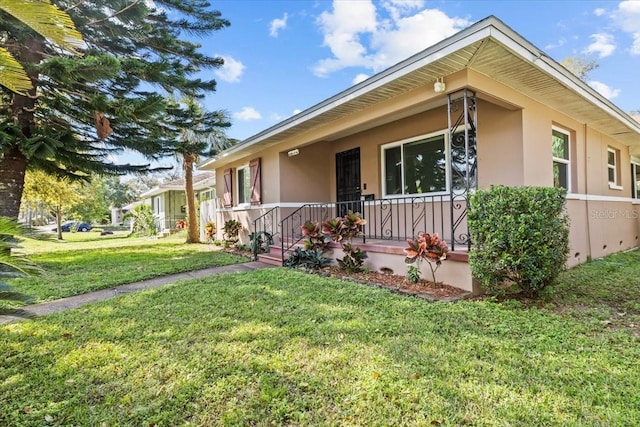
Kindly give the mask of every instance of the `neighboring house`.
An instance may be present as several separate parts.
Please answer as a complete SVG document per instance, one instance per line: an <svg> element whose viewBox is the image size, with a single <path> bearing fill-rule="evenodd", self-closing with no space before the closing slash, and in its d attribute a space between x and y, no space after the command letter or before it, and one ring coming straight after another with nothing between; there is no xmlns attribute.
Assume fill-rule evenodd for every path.
<svg viewBox="0 0 640 427"><path fill-rule="evenodd" d="M171 231L182 227L186 218L186 199L184 185L184 179L176 179L178 180L169 181L151 189L140 196L142 202L152 206L153 212L157 219L157 227L159 232ZM194 190L197 201L203 201L215 199L215 186L216 184L215 173L211 172L205 172L198 174L193 174L193 180Z"/></svg>
<svg viewBox="0 0 640 427"><path fill-rule="evenodd" d="M112 207L110 208L111 224L113 226L119 226L124 225L124 217L130 209L129 204L120 208Z"/></svg>
<svg viewBox="0 0 640 427"><path fill-rule="evenodd" d="M300 237L299 225L307 220L318 221L341 214L350 209L360 211L368 222L364 228L369 258L366 263L371 269L390 268L398 275L406 272L402 254L403 241L421 231L438 232L450 245L453 261L442 264L442 281L469 290L474 287L466 257L470 245L466 220L467 198L474 189L498 185L562 186L568 189L567 208L571 218L570 242L571 246L570 266L639 245L640 227L640 124L620 109L495 17L489 17L380 73L248 139L199 165L199 169L214 170L221 177L216 188L222 196L220 216L239 219L245 228L244 241L250 231L265 230L276 235L285 250Z"/></svg>

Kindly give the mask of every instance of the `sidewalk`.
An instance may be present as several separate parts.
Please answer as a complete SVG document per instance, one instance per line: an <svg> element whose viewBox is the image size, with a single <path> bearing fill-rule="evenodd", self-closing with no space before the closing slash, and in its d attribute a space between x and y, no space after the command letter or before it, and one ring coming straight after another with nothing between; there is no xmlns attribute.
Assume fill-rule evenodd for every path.
<svg viewBox="0 0 640 427"><path fill-rule="evenodd" d="M187 279L198 278L225 273L244 272L262 268L271 268L274 266L256 261L218 267L214 267L186 272L167 275L106 289L100 290L47 302L20 307L35 317L38 317L79 307L83 305L112 298L121 295L168 285L180 280ZM20 317L5 315L0 315L0 324L4 324L28 319Z"/></svg>

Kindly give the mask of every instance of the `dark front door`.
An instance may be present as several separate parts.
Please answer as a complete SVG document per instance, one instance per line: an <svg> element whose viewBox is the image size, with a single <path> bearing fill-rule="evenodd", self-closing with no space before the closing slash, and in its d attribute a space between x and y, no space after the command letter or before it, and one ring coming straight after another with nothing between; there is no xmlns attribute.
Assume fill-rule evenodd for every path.
<svg viewBox="0 0 640 427"><path fill-rule="evenodd" d="M360 148L356 148L342 152L336 154L336 172L337 194L337 216L343 216L350 210L356 212L360 212L360 199L361 195L360 182Z"/></svg>

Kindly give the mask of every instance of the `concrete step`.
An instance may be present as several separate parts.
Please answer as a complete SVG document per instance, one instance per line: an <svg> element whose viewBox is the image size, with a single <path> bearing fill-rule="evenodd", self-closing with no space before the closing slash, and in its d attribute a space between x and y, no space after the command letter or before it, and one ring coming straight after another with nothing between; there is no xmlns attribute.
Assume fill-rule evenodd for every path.
<svg viewBox="0 0 640 427"><path fill-rule="evenodd" d="M276 254L270 253L266 253L258 254L258 260L263 263L272 265L277 266L282 266L282 262L281 251Z"/></svg>

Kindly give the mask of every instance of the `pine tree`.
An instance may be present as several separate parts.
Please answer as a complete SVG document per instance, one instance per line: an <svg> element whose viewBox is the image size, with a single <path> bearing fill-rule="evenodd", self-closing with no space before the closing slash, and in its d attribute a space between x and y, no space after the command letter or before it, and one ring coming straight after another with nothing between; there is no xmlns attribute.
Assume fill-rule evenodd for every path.
<svg viewBox="0 0 640 427"><path fill-rule="evenodd" d="M199 98L215 90L215 80L202 80L198 75L201 71L222 65L222 59L200 53L198 45L185 37L206 36L229 25L219 12L211 10L209 2L198 0L159 0L152 2L121 0L98 0L90 2L58 0L53 3L70 15L85 41L84 56L74 56L71 51L59 48L12 16L0 11L0 34L7 49L26 71L34 87L24 95L2 90L0 102L0 216L17 217L26 169L36 169L64 176L85 177L94 172L105 174L119 174L150 171L150 165L117 165L110 161L110 155L126 149L140 153L150 160L171 154L177 137L160 124L166 109L166 93L174 93Z"/></svg>

